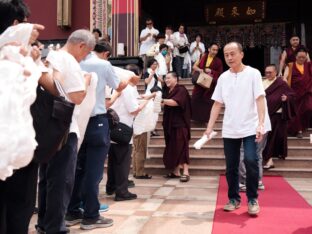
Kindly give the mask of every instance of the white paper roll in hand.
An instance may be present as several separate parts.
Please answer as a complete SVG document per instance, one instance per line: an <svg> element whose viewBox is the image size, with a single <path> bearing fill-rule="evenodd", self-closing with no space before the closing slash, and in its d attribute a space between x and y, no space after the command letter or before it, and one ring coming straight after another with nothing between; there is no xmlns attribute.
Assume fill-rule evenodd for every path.
<svg viewBox="0 0 312 234"><path fill-rule="evenodd" d="M212 131L209 136L208 138L206 134L205 134L197 141L194 143L194 148L197 149L201 149L202 146L218 134L217 133L216 131Z"/></svg>

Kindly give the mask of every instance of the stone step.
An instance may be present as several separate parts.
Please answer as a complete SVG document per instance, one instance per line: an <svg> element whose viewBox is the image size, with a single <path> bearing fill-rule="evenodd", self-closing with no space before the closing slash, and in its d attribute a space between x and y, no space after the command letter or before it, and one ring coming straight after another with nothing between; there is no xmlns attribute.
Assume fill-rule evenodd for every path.
<svg viewBox="0 0 312 234"><path fill-rule="evenodd" d="M217 145L209 143L208 145L203 146L200 150L196 150L192 145L189 145L189 149L190 155L223 155L224 153L223 149L223 145ZM306 147L308 146L289 146L288 149L288 156L294 156L299 155L303 157L308 157L312 155L312 146ZM150 145L148 146L148 150L149 154L162 154L164 151L165 145L161 144L163 145Z"/></svg>
<svg viewBox="0 0 312 234"><path fill-rule="evenodd" d="M298 138L294 137L288 137L288 146L312 146L310 142L309 137ZM150 138L150 145L155 145L164 144L164 137L162 136L154 136ZM221 145L223 144L223 140L220 134L219 136L218 136L211 140L211 144L216 144ZM196 141L200 139L200 136L192 136L190 140L190 145L193 145Z"/></svg>
<svg viewBox="0 0 312 234"><path fill-rule="evenodd" d="M312 178L312 169L290 168L274 168L267 171L264 171L264 176L269 175L267 176L274 175L278 175L286 177L301 178ZM194 176L216 176L221 174L225 174L225 166L210 166L206 165L200 166L192 166L191 164L189 169L191 177ZM164 175L168 173L168 169L167 171L163 166L164 165L153 164L155 165L146 165L146 172L152 175Z"/></svg>
<svg viewBox="0 0 312 234"><path fill-rule="evenodd" d="M191 122L191 128L205 128L207 127L207 123L200 123L192 121ZM221 128L222 126L222 120L217 120L214 126L216 128ZM162 123L164 123L160 120L158 120L156 126L156 128L162 128Z"/></svg>
<svg viewBox="0 0 312 234"><path fill-rule="evenodd" d="M280 168L296 168L305 169L312 168L312 156L308 157L289 156L285 159L287 160L279 159L273 159L275 167ZM199 166L206 165L219 167L225 166L225 160L224 155L191 155L190 158L190 164L194 166ZM162 165L163 163L162 159L164 155L160 154L154 155L149 155L150 158L147 159L145 165Z"/></svg>
<svg viewBox="0 0 312 234"><path fill-rule="evenodd" d="M191 124L194 125L191 127L198 128L202 128L207 126L207 124L205 123L200 123L192 121L191 120ZM224 114L223 111L221 111L218 117L217 121L223 121ZM159 113L158 122L162 122L163 120L163 113L161 113L163 112Z"/></svg>

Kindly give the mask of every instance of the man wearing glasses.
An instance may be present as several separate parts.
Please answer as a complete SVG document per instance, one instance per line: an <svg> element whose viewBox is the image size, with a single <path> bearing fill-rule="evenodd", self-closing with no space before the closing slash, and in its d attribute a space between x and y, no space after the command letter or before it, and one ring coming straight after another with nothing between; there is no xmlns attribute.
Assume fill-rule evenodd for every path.
<svg viewBox="0 0 312 234"><path fill-rule="evenodd" d="M153 23L152 19L147 19L146 22L146 28L141 31L140 36L140 47L139 56L141 56L144 62L144 71L146 71L146 66L147 56L146 54L151 47L156 43L156 37L159 33L159 31L153 27Z"/></svg>

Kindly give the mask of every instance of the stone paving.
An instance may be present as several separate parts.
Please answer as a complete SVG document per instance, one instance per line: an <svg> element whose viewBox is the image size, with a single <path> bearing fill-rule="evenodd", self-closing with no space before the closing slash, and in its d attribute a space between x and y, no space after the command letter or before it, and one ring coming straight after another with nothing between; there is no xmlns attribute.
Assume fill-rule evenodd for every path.
<svg viewBox="0 0 312 234"><path fill-rule="evenodd" d="M136 187L129 190L132 192L138 194L138 200L115 202L113 198L105 195L105 181L101 182L100 196L101 202L109 205L109 211L101 215L114 219L114 225L108 228L96 229L89 231L79 230L79 224L70 228L72 234L84 233L89 234L113 233L116 234L178 234L203 234L207 234L211 233L214 213L216 203L219 177L215 176L207 177L193 176L188 183L182 183L175 179L166 179L159 176L155 176L150 180L135 180ZM305 199L312 206L312 178L285 178ZM36 233L34 227L37 217L34 215L29 228L29 233ZM261 206L261 196L259 200Z"/></svg>

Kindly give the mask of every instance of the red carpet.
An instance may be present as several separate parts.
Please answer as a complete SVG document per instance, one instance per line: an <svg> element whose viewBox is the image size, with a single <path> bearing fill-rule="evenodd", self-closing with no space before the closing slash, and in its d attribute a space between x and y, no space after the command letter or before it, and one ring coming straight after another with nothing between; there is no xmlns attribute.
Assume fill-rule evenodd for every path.
<svg viewBox="0 0 312 234"><path fill-rule="evenodd" d="M312 207L302 198L300 194L296 191L281 177L266 177L263 179L265 187L265 190L259 192L259 202L261 210L258 217L250 217L247 212L247 199L245 193L241 193L242 200L241 207L235 211L231 212L223 212L223 206L228 202L227 193L227 184L225 176L220 177L216 209L214 216L214 218L212 234L232 234L236 233L243 234L304 234L312 234Z"/></svg>

